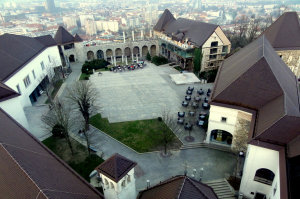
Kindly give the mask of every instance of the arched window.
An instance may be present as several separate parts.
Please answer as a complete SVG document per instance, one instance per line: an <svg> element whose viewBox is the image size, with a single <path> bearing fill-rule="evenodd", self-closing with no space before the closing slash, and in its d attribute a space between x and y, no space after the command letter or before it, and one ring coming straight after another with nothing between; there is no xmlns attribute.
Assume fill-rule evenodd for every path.
<svg viewBox="0 0 300 199"><path fill-rule="evenodd" d="M114 185L111 181L110 184L110 185L112 189L114 189Z"/></svg>
<svg viewBox="0 0 300 199"><path fill-rule="evenodd" d="M128 175L127 180L128 184L129 183L131 182L131 177L132 176Z"/></svg>
<svg viewBox="0 0 300 199"><path fill-rule="evenodd" d="M272 183L274 179L275 175L271 170L263 168L259 169L258 169L255 174L254 181L256 181L264 184L271 185L272 185Z"/></svg>
<svg viewBox="0 0 300 199"><path fill-rule="evenodd" d="M122 187L125 187L126 184L124 183L126 183L124 179L121 184Z"/></svg>

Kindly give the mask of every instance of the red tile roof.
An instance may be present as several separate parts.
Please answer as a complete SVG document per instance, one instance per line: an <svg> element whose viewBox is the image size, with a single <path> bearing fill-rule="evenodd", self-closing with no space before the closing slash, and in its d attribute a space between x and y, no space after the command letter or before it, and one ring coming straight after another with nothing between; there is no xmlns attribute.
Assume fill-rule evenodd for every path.
<svg viewBox="0 0 300 199"><path fill-rule="evenodd" d="M268 26L267 30L262 34L265 35L275 50L300 50L300 25L299 18L297 12L287 12L282 15L269 27Z"/></svg>
<svg viewBox="0 0 300 199"><path fill-rule="evenodd" d="M224 61L219 70L212 96L212 102L237 106L257 111L257 117L253 134L253 139L257 139L263 141L282 145L286 144L299 135L300 111L298 82L295 76L277 54L264 36L258 39Z"/></svg>
<svg viewBox="0 0 300 199"><path fill-rule="evenodd" d="M73 170L35 138L1 109L0 110L0 163L0 198L20 199L37 198L49 198L64 199L66 198L79 199L83 198L100 199L104 197Z"/></svg>
<svg viewBox="0 0 300 199"><path fill-rule="evenodd" d="M105 175L116 182L117 182L121 179L133 168L138 164L116 153L111 157L105 161L96 168L97 171Z"/></svg>
<svg viewBox="0 0 300 199"><path fill-rule="evenodd" d="M176 199L216 199L218 198L216 194L214 192L212 188L204 184L186 176L177 176L162 182L159 184L140 192L137 198L138 199Z"/></svg>

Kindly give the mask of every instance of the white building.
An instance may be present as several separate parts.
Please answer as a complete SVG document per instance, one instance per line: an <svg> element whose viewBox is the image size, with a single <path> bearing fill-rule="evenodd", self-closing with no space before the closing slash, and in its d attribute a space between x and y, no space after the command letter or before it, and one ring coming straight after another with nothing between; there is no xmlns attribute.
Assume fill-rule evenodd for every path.
<svg viewBox="0 0 300 199"><path fill-rule="evenodd" d="M265 36L262 36L224 61L218 73L212 95L209 123L207 134L207 142L228 145L223 138L231 135L234 144L236 136L239 132L236 127L236 123L240 118L244 119L251 120L250 128L248 138L248 145L240 189L241 196L252 199L266 198L270 199L289 198L297 198L295 194L298 188L293 183L299 183L299 178L294 176L299 176L300 158L300 125L300 98L297 78L277 54Z"/></svg>
<svg viewBox="0 0 300 199"><path fill-rule="evenodd" d="M115 154L100 165L96 169L98 174L91 178L91 183L95 186L102 186L104 193L105 199L135 199L137 195L136 190L134 171L134 167L138 164L118 154ZM99 184L97 180L102 182ZM98 180L97 177L95 177L98 176Z"/></svg>
<svg viewBox="0 0 300 199"><path fill-rule="evenodd" d="M0 60L2 60L0 64L0 82L15 91L20 96L0 103L0 107L3 109L20 123L27 128L28 124L23 109L24 107L31 106L36 102L38 97L40 96L43 89L41 83L49 80L49 70L54 70L54 68L62 65L58 49L56 43L50 35L33 38L8 34L5 34L0 37Z"/></svg>
<svg viewBox="0 0 300 199"><path fill-rule="evenodd" d="M86 34L91 35L89 36L96 35L97 33L97 29L96 22L93 20L86 20L85 26Z"/></svg>
<svg viewBox="0 0 300 199"><path fill-rule="evenodd" d="M75 16L64 16L63 19L64 24L68 27L67 28L73 27L77 27L77 20Z"/></svg>
<svg viewBox="0 0 300 199"><path fill-rule="evenodd" d="M117 21L96 21L96 26L98 31L105 31L118 32L119 30L119 25Z"/></svg>

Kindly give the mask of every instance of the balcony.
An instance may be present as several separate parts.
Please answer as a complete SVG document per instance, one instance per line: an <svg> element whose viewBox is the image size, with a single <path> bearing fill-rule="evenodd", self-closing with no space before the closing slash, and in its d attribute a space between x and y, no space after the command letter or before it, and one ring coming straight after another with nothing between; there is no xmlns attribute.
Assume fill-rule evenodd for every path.
<svg viewBox="0 0 300 199"><path fill-rule="evenodd" d="M196 46L186 43L184 43L184 44L180 42L173 40L172 39L172 38L165 35L161 35L159 38L164 41L173 45L184 50L192 49Z"/></svg>

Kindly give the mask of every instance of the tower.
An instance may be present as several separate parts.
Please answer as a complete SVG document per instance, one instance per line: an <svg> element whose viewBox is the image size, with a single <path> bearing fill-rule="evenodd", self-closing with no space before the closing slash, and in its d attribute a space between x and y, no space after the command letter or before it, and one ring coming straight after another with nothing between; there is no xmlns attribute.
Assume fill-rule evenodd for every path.
<svg viewBox="0 0 300 199"><path fill-rule="evenodd" d="M91 175L90 174L91 180L91 184L97 185L97 181L101 183L99 183L103 188L105 199L135 199L137 194L136 193L136 189L134 173L134 167L138 164L118 154L114 154L114 155L105 161L96 168L97 173L93 171ZM98 178L95 178L95 174L97 174Z"/></svg>
<svg viewBox="0 0 300 199"><path fill-rule="evenodd" d="M46 0L45 5L45 9L49 12L55 12L55 5L54 0Z"/></svg>

